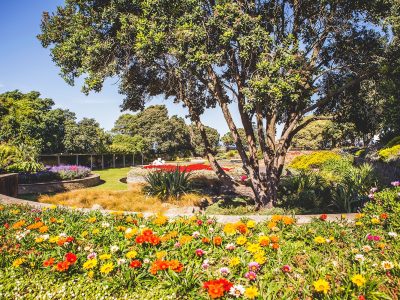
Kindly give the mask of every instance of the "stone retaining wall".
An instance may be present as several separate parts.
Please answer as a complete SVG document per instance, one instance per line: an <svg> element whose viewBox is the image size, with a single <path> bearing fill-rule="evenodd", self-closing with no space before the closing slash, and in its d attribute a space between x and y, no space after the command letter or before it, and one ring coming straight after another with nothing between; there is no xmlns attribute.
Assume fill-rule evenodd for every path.
<svg viewBox="0 0 400 300"><path fill-rule="evenodd" d="M0 175L0 194L2 194L15 197L17 195L18 189L18 174L14 173L10 174L4 174Z"/></svg>
<svg viewBox="0 0 400 300"><path fill-rule="evenodd" d="M51 193L67 191L72 190L85 188L97 185L101 183L100 175L96 174L93 174L88 177L80 179L71 180L65 181L51 182L28 184L18 184L18 194L36 194Z"/></svg>

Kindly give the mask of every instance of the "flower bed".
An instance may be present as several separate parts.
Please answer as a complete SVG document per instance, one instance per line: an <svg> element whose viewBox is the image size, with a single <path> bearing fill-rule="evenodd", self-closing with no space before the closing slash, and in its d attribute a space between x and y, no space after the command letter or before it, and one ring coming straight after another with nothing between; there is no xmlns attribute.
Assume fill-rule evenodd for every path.
<svg viewBox="0 0 400 300"><path fill-rule="evenodd" d="M46 170L34 173L19 173L19 183L24 184L28 184L42 182L58 181L80 179L89 176L91 172L90 168L85 167L76 165L62 165L58 166L46 167Z"/></svg>
<svg viewBox="0 0 400 300"><path fill-rule="evenodd" d="M42 210L18 206L0 206L0 234L1 238L0 273L0 293L4 298L67 299L81 295L87 299L184 299L236 298L259 299L396 299L399 292L400 269L398 263L400 256L399 238L390 226L391 213L369 214L359 214L356 223L348 222L345 217L335 222L326 222L326 215L322 215L309 224L296 226L294 218L285 216L273 216L269 222L257 223L251 220L225 224L221 224L204 216L170 219L161 215L145 219L141 214L133 214L68 211L58 208Z"/></svg>
<svg viewBox="0 0 400 300"><path fill-rule="evenodd" d="M212 171L212 170L211 166L203 164L199 164L181 165L176 165L167 164L163 165L148 165L143 167L143 168L148 169L152 169L168 171L174 171L179 168L179 171L184 171L188 172L199 171L205 170ZM226 171L228 171L231 169L229 168L222 168Z"/></svg>

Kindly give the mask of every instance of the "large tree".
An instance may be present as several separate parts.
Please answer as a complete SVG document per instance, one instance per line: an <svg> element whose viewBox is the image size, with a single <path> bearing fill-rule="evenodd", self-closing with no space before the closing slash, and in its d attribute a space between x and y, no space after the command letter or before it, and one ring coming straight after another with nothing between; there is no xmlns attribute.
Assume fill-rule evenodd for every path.
<svg viewBox="0 0 400 300"><path fill-rule="evenodd" d="M238 1L182 0L178 1L156 0L148 1L138 0L100 1L70 0L53 15L44 13L40 38L44 47L52 46L51 52L65 79L71 84L76 77L85 76L84 92L101 90L104 80L112 75L121 77L120 92L126 95L123 108L135 110L141 109L150 96L163 94L187 106L192 120L201 128L200 114L208 107L220 106L242 160L244 170L249 175L257 206L272 206L277 199L277 188L284 165L286 153L295 134L318 117L302 120L310 112L319 112L364 80L373 78L381 72L380 67L387 57L388 45L397 43L399 6L396 0L344 0L304 1L294 0ZM233 105L238 110L247 141L241 139L231 113ZM262 171L256 152L261 152L266 172ZM282 136L276 137L276 126L282 124ZM243 147L248 143L248 153Z"/></svg>

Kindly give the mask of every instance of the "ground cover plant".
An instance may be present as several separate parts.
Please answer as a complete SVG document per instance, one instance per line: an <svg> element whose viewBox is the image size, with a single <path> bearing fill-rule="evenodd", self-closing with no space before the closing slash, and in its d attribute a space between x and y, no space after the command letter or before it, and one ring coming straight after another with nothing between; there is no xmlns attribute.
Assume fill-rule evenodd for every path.
<svg viewBox="0 0 400 300"><path fill-rule="evenodd" d="M326 222L326 215L322 215L309 224L297 226L293 217L274 215L270 221L257 223L246 218L239 222L222 224L206 216L169 219L162 215L145 218L140 214L126 214L122 213L102 214L97 211L85 212L52 207L40 209L30 207L1 205L0 210L0 252L0 296L4 299L70 299L78 297L89 299L232 299L236 298L257 299L398 299L400 283L400 246L397 228L392 227L399 215L390 210L386 211L371 207L367 212L358 214L355 222L349 222L344 214L337 222ZM398 194L400 189L393 186L390 191Z"/></svg>
<svg viewBox="0 0 400 300"><path fill-rule="evenodd" d="M75 165L61 165L57 166L52 166L46 167L46 169L38 172L32 173L19 173L19 182L24 184L25 183L50 182L51 181L60 181L78 179L85 178L91 174L91 169L87 167L83 166Z"/></svg>

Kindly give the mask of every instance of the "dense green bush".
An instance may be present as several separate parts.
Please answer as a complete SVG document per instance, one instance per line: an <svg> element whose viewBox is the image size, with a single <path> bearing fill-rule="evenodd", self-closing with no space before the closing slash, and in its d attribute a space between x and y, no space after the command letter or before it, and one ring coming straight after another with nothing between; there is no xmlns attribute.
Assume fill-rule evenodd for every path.
<svg viewBox="0 0 400 300"><path fill-rule="evenodd" d="M151 172L145 176L145 178L147 185L143 189L147 194L159 197L161 199L165 200L170 197L179 198L182 194L193 191L192 185L191 172L181 171L177 169L173 171L159 171L159 170Z"/></svg>
<svg viewBox="0 0 400 300"><path fill-rule="evenodd" d="M395 187L393 188L388 188L374 194L374 199L367 203L363 209L363 212L369 214L378 216L384 213L388 214L387 223L387 227L391 230L397 231L400 230L400 187Z"/></svg>
<svg viewBox="0 0 400 300"><path fill-rule="evenodd" d="M390 148L397 145L400 145L400 136L398 136L394 138L388 142L385 146L385 148Z"/></svg>
<svg viewBox="0 0 400 300"><path fill-rule="evenodd" d="M44 168L43 164L37 162L37 152L32 147L24 146L17 147L12 145L4 144L0 144L0 173L3 172L7 173L36 172L43 170Z"/></svg>
<svg viewBox="0 0 400 300"><path fill-rule="evenodd" d="M395 160L399 158L400 158L400 145L396 145L391 147L382 149L378 151L378 154L380 158L384 161L388 161Z"/></svg>
<svg viewBox="0 0 400 300"><path fill-rule="evenodd" d="M317 151L310 154L305 154L298 156L289 164L289 168L291 168L299 170L303 170L315 168L318 168L327 161L332 160L339 160L343 157L341 155L335 152L331 151Z"/></svg>

